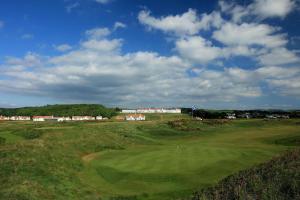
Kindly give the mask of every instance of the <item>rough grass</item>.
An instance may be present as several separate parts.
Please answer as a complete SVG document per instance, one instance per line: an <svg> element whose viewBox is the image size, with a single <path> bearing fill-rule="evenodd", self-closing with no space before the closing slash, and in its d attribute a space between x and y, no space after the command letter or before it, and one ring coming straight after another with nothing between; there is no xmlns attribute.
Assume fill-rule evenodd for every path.
<svg viewBox="0 0 300 200"><path fill-rule="evenodd" d="M269 161L247 170L241 171L234 175L228 177L219 182L216 186L204 189L201 191L194 194L190 199L193 200L213 200L246 199L244 200L261 199L300 199L300 150L296 149L283 154L280 156L276 157Z"/></svg>
<svg viewBox="0 0 300 200"><path fill-rule="evenodd" d="M0 138L8 133L22 138L0 144L0 199L101 199L106 200L139 199L175 199L187 197L195 190L213 185L222 179L229 175L267 160L273 156L287 149L293 148L298 145L297 141L300 133L299 126L299 120L276 120L272 121L254 120L221 121L217 120L199 121L189 119L187 115L149 115L148 120L143 122L121 122L111 121L99 123L92 122L80 123L9 123L0 123Z"/></svg>

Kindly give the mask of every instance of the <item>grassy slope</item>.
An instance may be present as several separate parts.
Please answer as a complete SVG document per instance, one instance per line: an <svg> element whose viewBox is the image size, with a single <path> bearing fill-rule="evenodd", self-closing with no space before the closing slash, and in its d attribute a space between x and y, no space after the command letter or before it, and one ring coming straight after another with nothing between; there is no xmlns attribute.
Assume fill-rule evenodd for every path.
<svg viewBox="0 0 300 200"><path fill-rule="evenodd" d="M112 197L129 196L133 199L169 199L176 197L185 196L196 189L217 183L222 178L237 171L261 162L284 150L294 146L285 146L277 143L278 139L299 137L299 120L268 121L258 120L241 120L230 123L218 124L213 122L205 123L188 120L178 126L172 127L165 122L170 119L174 120L183 117L176 115L165 115L161 116L147 116L154 121L139 122L73 123L54 124L48 123L0 123L0 137L8 132L24 139L0 146L0 199L101 199L111 199ZM38 138L32 139L32 135Z"/></svg>
<svg viewBox="0 0 300 200"><path fill-rule="evenodd" d="M194 194L190 199L197 200L213 200L236 199L243 199L247 200L254 199L300 199L300 149L296 149L287 152L267 162L230 176L222 180L215 187L206 188L201 191Z"/></svg>

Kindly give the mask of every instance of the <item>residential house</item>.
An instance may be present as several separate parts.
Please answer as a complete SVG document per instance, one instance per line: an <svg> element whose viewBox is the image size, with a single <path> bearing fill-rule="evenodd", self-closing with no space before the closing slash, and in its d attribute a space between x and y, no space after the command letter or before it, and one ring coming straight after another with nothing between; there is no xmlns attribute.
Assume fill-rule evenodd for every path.
<svg viewBox="0 0 300 200"><path fill-rule="evenodd" d="M266 118L269 119L277 119L278 117L278 116L274 114L269 114L271 115L266 115Z"/></svg>
<svg viewBox="0 0 300 200"><path fill-rule="evenodd" d="M52 116L34 116L32 117L33 121L39 122L50 121L48 120L52 120L55 118Z"/></svg>
<svg viewBox="0 0 300 200"><path fill-rule="evenodd" d="M164 108L139 108L141 109L137 109L137 113L174 113L172 114L177 113L181 113L181 109L175 108L176 109Z"/></svg>
<svg viewBox="0 0 300 200"><path fill-rule="evenodd" d="M89 116L72 116L72 120L75 121L86 121L95 120L95 117Z"/></svg>
<svg viewBox="0 0 300 200"><path fill-rule="evenodd" d="M135 113L138 111L135 109L124 109L120 112L123 113Z"/></svg>
<svg viewBox="0 0 300 200"><path fill-rule="evenodd" d="M236 119L236 117L234 113L226 113L228 114L224 117L227 119Z"/></svg>
<svg viewBox="0 0 300 200"><path fill-rule="evenodd" d="M29 121L32 119L28 116L13 116L9 118L10 120L15 121Z"/></svg>
<svg viewBox="0 0 300 200"><path fill-rule="evenodd" d="M56 117L57 121L60 122L67 121L71 121L72 120L71 117Z"/></svg>
<svg viewBox="0 0 300 200"><path fill-rule="evenodd" d="M238 114L237 117L240 118L244 118L248 119L251 118L251 114L249 113L240 113L242 114Z"/></svg>
<svg viewBox="0 0 300 200"><path fill-rule="evenodd" d="M96 116L96 120L103 120L103 117L101 116Z"/></svg>
<svg viewBox="0 0 300 200"><path fill-rule="evenodd" d="M0 116L0 121L4 121L9 120L9 117L5 116Z"/></svg>
<svg viewBox="0 0 300 200"><path fill-rule="evenodd" d="M129 114L125 116L126 120L129 121L141 121L145 120L145 115L141 114Z"/></svg>
<svg viewBox="0 0 300 200"><path fill-rule="evenodd" d="M175 108L140 108L138 109L132 109L122 110L122 113L181 113L181 109Z"/></svg>

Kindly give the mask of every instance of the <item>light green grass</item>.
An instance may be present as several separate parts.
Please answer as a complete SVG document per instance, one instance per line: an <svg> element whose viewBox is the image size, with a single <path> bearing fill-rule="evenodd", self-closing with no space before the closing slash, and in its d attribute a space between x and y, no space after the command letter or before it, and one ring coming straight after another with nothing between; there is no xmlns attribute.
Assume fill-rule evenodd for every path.
<svg viewBox="0 0 300 200"><path fill-rule="evenodd" d="M10 144L23 140L23 137L13 134L9 131L2 131L4 132L0 132L0 137L5 139L5 143L8 144Z"/></svg>
<svg viewBox="0 0 300 200"><path fill-rule="evenodd" d="M269 159L273 156L300 143L290 143L299 139L300 131L299 120L275 120L271 121L259 120L238 120L222 123L212 120L202 122L189 119L187 115L149 115L147 121L141 122L122 122L110 121L106 122L66 123L4 123L0 124L0 135L22 135L24 130L29 133L36 130L42 131L38 138L24 140L20 143L16 142L0 145L0 194L0 199L54 199L98 199L109 200L123 197L127 199L165 200L176 199L188 196L200 188L215 184L221 179L240 170L245 169ZM182 126L173 127L167 122L184 118ZM285 142L279 143L278 139Z"/></svg>

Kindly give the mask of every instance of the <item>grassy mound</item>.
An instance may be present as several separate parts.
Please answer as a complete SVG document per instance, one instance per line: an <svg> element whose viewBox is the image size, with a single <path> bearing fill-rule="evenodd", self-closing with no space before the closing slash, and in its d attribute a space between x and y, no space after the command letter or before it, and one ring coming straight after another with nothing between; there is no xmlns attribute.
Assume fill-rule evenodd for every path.
<svg viewBox="0 0 300 200"><path fill-rule="evenodd" d="M242 171L235 175L230 176L224 179L216 186L205 189L195 194L191 199L194 200L201 200L214 199L214 200L237 199L300 199L300 149L297 149L283 154L283 155L274 158L267 163L261 164L248 170Z"/></svg>

